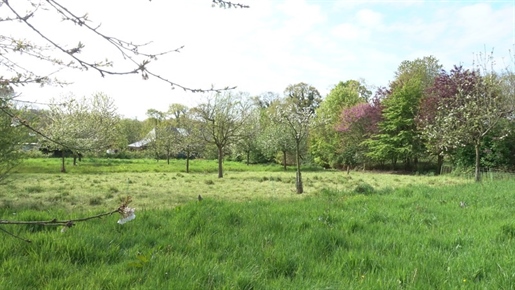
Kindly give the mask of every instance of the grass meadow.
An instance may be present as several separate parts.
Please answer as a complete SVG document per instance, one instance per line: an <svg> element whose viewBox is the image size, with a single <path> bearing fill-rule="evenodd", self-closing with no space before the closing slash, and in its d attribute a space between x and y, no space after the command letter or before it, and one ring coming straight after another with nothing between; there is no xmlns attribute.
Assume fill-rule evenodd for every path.
<svg viewBox="0 0 515 290"><path fill-rule="evenodd" d="M1 228L33 241L27 243L4 234L0 246L0 289L343 289L515 289L515 222L513 218L515 180L507 178L501 180L489 179L478 185L467 179L449 176L419 176L376 173L307 170L303 173L305 194L295 195L294 170L283 172L280 166L248 166L227 161L225 178L217 179L215 161L194 160L191 165L192 173L185 173L183 161L163 162L147 161L85 160L65 174L59 173L59 161L54 159L27 160L0 188L0 220L40 220L80 218L116 209L125 196L132 195L137 218L123 225L116 224L119 216L110 216L78 224L61 234L61 228L32 225L2 225ZM204 197L200 203L197 199L198 193Z"/></svg>

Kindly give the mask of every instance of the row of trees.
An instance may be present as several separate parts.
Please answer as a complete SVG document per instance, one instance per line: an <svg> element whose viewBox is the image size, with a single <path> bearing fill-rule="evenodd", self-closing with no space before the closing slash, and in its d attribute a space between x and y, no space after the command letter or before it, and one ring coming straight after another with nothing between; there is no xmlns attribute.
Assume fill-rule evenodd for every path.
<svg viewBox="0 0 515 290"><path fill-rule="evenodd" d="M251 98L231 93L216 94L211 100L193 109L193 118L204 128L202 140L217 147L220 166L219 177L223 177L222 160L225 148L230 147L233 152L244 152L248 159L250 155L272 158L278 152L282 153L284 165L288 155L294 156L294 164L300 166L302 158L308 158L320 165L333 168L364 166L398 169L401 163L403 170L420 170L421 159L426 164L432 164L438 174L446 157L452 165L475 168L475 179L480 181L480 167L501 167L507 170L515 166L514 158L513 109L515 104L514 75L509 69L498 72L494 69L492 55L479 55L476 65L469 70L457 65L449 71L444 70L437 59L431 56L402 62L388 87L377 89L374 95L363 81L351 80L337 84L323 100L315 88L303 82L286 87L283 97L271 92ZM302 182L299 166L297 172L297 191L302 193Z"/></svg>
<svg viewBox="0 0 515 290"><path fill-rule="evenodd" d="M299 194L303 192L300 165L304 159L325 167L341 168L389 166L397 170L399 162L405 170L419 170L420 160L432 162L438 170L446 158L455 165L473 166L478 180L481 166L503 166L508 169L515 165L513 138L514 76L508 71L496 72L490 64L492 60L489 56L482 59L479 66L469 69L458 66L446 72L435 57L426 57L401 63L392 82L387 88L378 88L374 94L363 81L350 80L336 84L324 99L312 85L304 83L289 85L282 95L270 92L255 96L242 92L227 91L212 93L206 96L205 101L192 109L180 104L173 104L165 111L148 109L146 121L119 118L112 99L101 93L88 98L67 97L50 102L49 109L27 115L39 125L33 128L40 134L39 142L47 149L71 150L75 158L86 152L103 152L110 148L125 150L128 144L141 139L151 130L152 134L147 150L158 160L163 157L168 160L179 153L186 157L186 170L189 171L189 159L194 155L207 157L216 155L219 166L218 177L223 178L223 160L226 155L239 156L247 162L268 162L277 160L284 165L295 164L297 169L296 187ZM13 125L13 117L4 113L5 129L0 142L14 144L9 134L20 136L20 126ZM1 146L13 156L19 152L12 146ZM3 173L16 163L3 163ZM14 92L5 89L1 92L6 96ZM16 119L22 125L28 120ZM61 171L64 171L64 152ZM10 98L3 97L6 104ZM6 158L13 161L17 158Z"/></svg>
<svg viewBox="0 0 515 290"><path fill-rule="evenodd" d="M329 107L322 106L318 117L320 123L329 120L329 125L325 128L335 137L331 139L327 133L321 133L313 139L312 146L313 152L319 163L351 166L370 163L377 164L389 163L395 170L398 163L403 163L405 169L417 169L420 160L435 158L439 170L446 156L456 165L473 166L475 170L475 178L479 182L481 166L503 166L510 169L515 165L513 158L513 110L515 102L513 74L510 70L495 72L491 55L480 55L477 65L471 69L465 69L460 65L446 72L434 57L426 57L401 63L392 82L388 88L379 88L372 99L360 89L358 84L352 82L342 83L335 87L324 101ZM331 102L337 102L342 110L331 111ZM342 93L343 87L351 91ZM334 156L328 152L337 152ZM337 132L331 131L335 127Z"/></svg>
<svg viewBox="0 0 515 290"><path fill-rule="evenodd" d="M301 157L306 150L311 120L321 100L319 92L313 87L304 83L300 83L286 87L284 99L273 93L269 93L256 97L252 97L247 93L229 91L208 96L204 102L193 108L187 108L182 105L174 104L165 112L153 109L146 112L149 118L145 121L152 126L153 140L149 147L157 158L164 155L169 159L172 154L183 153L188 161L192 154L204 154L211 149L215 150L218 161L218 177L223 178L223 161L226 153L245 156L246 162L250 164L251 154L261 156L261 161L269 161L275 158L276 153L282 152L285 167L288 154L294 155L297 168L297 178L296 187L298 193L302 193L303 189L300 169Z"/></svg>
<svg viewBox="0 0 515 290"><path fill-rule="evenodd" d="M78 159L84 154L97 154L103 152L114 145L123 143L124 136L120 132L120 118L113 100L103 93L99 93L92 96L79 98L71 95L58 99L54 99L48 104L48 109L43 110L33 108L33 106L21 106L15 100L14 90L3 89L0 103L0 176L5 176L22 158L22 149L38 148L45 152L58 153L62 159L61 166L61 172L66 172L64 159L66 155L72 154L74 160L72 164L76 165Z"/></svg>
<svg viewBox="0 0 515 290"><path fill-rule="evenodd" d="M241 152L248 156L264 156L266 161L271 159L280 151L283 157L283 164L287 164L287 156L294 156L293 164L300 166L302 158L306 158L322 166L336 168L362 166L398 169L401 163L404 170L420 170L420 160L434 165L438 174L446 156L453 165L475 167L475 177L479 182L481 166L511 168L515 165L514 159L515 147L512 138L514 97L513 74L507 70L495 72L491 55L482 55L476 66L468 70L456 65L449 71L444 70L437 59L431 56L402 62L388 87L377 89L374 95L363 81L351 80L337 84L323 100L315 88L303 82L286 87L283 97L270 92L253 98L232 93L216 94L206 103L192 109L192 117L202 128L203 141L216 146L220 165L219 177L223 177L221 160L227 146L234 152ZM297 191L302 193L302 180L298 166L297 175Z"/></svg>
<svg viewBox="0 0 515 290"><path fill-rule="evenodd" d="M13 3L0 0L0 8L6 15L0 22L13 25L17 23L26 27L48 46L8 35L2 35L0 46L5 51L0 65L6 69L0 79L1 132L0 137L0 174L7 172L16 164L19 144L37 136L40 142L49 149L71 150L77 158L81 152L100 152L110 147L125 148L127 144L140 139L144 125L151 127L154 133L150 148L158 158L164 154L168 160L173 152L208 151L214 146L220 164L219 177L223 176L222 160L227 151L241 153L249 160L253 156L259 156L261 160L275 159L277 151L282 154L283 165L291 155L297 167L297 191L302 192L300 169L301 160L311 160L326 167L391 165L394 169L402 162L405 169L417 168L420 160L435 158L439 168L446 156L455 164L474 165L478 181L480 166L513 166L513 100L514 80L512 71L494 72L491 56L483 55L476 66L469 70L457 66L448 72L443 70L437 59L429 57L404 62L399 66L394 79L387 88L380 88L374 95L364 82L351 80L337 84L323 101L317 90L308 84L302 83L288 86L282 95L268 93L255 97L222 89L193 89L180 85L153 72L148 65L158 57L181 49L155 53L143 52L145 46L106 35L84 14L74 13L55 0ZM187 91L211 93L206 102L194 108L187 108L176 105L169 111L150 110L146 122L119 118L112 102L108 97L101 94L89 98L77 99L73 97L60 101L54 101L44 113L19 110L15 105L13 88L21 85L63 83L51 78L54 68L48 74L25 70L19 59L52 64L59 68L91 69L103 76L114 75L141 74L144 80L152 77ZM77 45L58 42L32 23L34 16L42 11L48 12L48 17L59 17L63 22L96 35L122 56L133 68L128 70L114 69L112 61L88 59L82 53L87 47L81 42ZM218 0L213 3L225 7L247 7L239 4ZM33 135L22 131L28 127Z"/></svg>
<svg viewBox="0 0 515 290"><path fill-rule="evenodd" d="M19 109L19 101L13 90L22 86L66 85L70 81L55 78L56 73L63 70L95 71L102 77L116 75L130 75L139 74L144 80L154 78L173 87L192 92L220 92L232 88L193 88L177 83L163 75L156 74L151 67L159 57L172 53L181 51L182 47L161 51L151 51L149 45L153 40L140 42L120 38L116 35L106 34L97 19L91 19L86 12L76 10L66 4L53 0L39 0L17 1L0 0L0 25L5 26L0 35L0 47L1 51L0 76L0 178L17 165L19 146L32 138L27 138L27 132L21 133L25 129L29 129L31 137L40 137L47 141L47 147L69 147L60 141L62 136L46 135L50 133L40 131L39 120L25 119L24 111ZM83 144L95 139L94 143L103 142L87 133L65 132L65 136L88 135L92 138L77 136L70 138L77 141L70 150L75 151L83 150L92 151L104 144ZM45 29L41 23L51 23L55 20L60 21L59 27L73 29L73 37L62 38L59 31ZM211 0L212 5L227 8L248 8L248 6L221 0ZM101 51L105 54L97 58L87 51ZM58 134L58 119L50 132ZM54 109L71 112L77 108L55 108ZM84 38L87 34L92 35L96 41ZM39 114L32 111L28 117L33 118ZM50 121L56 114L42 118ZM115 62L116 54L121 58ZM51 107L49 115L53 114ZM211 1L206 1L208 6Z"/></svg>
<svg viewBox="0 0 515 290"><path fill-rule="evenodd" d="M268 93L258 97L251 97L248 93L227 91L209 94L204 102L192 109L180 104L171 104L167 111L152 109L147 111L147 119L142 122L137 120L120 118L112 99L102 93L87 97L78 98L73 95L51 100L47 109L41 110L32 109L14 110L12 99L9 103L10 112L6 119L6 128L12 128L13 133L20 137L16 142L10 142L12 154L19 154L18 147L24 143L37 142L45 151L59 152L61 159L61 171L65 172L65 157L67 153L72 154L75 164L82 154L104 154L107 149L127 150L127 145L146 137L149 142L145 148L158 160L164 157L169 161L171 157L181 153L186 159L186 171L189 171L189 158L194 155L210 156L210 152L216 152L219 166L218 177L223 178L223 161L226 154L246 156L247 163L250 163L251 155L259 154L262 161L270 161L274 159L277 152L281 152L286 167L288 155L294 155L297 168L297 191L301 194L303 190L300 170L301 158L307 147L307 141L311 120L322 98L319 93L313 86L303 83L286 87L284 99L273 93ZM20 118L24 111L28 119ZM10 161L18 160L13 155ZM27 134L32 131L38 134Z"/></svg>

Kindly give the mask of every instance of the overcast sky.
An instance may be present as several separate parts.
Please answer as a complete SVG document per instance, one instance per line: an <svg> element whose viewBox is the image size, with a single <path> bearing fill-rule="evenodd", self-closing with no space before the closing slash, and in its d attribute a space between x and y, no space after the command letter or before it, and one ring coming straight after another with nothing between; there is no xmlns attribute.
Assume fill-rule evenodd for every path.
<svg viewBox="0 0 515 290"><path fill-rule="evenodd" d="M172 53L151 64L149 68L173 81L189 87L202 88L232 86L255 95L268 91L282 93L286 85L303 82L313 85L324 95L338 82L350 79L364 79L370 86L387 86L401 61L434 55L448 71L455 64L471 67L475 53L493 50L498 63L509 63L509 52L515 42L515 1L378 1L316 0L241 0L237 2L250 5L250 9L227 9L213 8L210 0L91 0L87 1L61 1L79 16L87 12L91 21L102 24L100 29L109 35L136 42L154 41L148 49L153 52L185 46L180 53ZM93 71L77 72L66 70L56 75L61 79L75 83L63 88L18 87L22 99L46 102L50 98L73 92L77 96L91 95L95 92L104 92L115 99L120 113L126 117L144 119L147 109L167 110L170 103L182 103L191 107L198 103L202 96L171 89L166 83L153 80L144 81L138 76L107 76L103 78ZM124 67L115 50L98 44L98 40L60 22L41 17L33 20L47 33L72 46L79 40L86 45L82 55L102 60L106 57L115 61L115 66ZM13 35L22 34L33 39L38 37L18 27Z"/></svg>

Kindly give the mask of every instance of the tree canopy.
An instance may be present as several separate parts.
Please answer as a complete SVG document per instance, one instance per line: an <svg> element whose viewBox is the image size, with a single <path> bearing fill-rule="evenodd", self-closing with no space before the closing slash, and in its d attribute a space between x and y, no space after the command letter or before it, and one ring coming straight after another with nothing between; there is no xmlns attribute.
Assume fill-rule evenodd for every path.
<svg viewBox="0 0 515 290"><path fill-rule="evenodd" d="M207 101L194 108L195 118L199 121L198 126L200 126L198 131L204 142L215 145L217 149L218 159L218 177L223 178L223 165L224 149L229 145L235 144L238 140L251 116L251 104L249 96L244 93L223 92L225 93L217 93L208 97Z"/></svg>

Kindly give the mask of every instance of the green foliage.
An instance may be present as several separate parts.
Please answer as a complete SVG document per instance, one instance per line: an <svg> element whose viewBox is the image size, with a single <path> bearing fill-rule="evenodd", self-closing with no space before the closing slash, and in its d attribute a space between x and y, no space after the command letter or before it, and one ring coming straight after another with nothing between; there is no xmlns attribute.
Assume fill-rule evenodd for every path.
<svg viewBox="0 0 515 290"><path fill-rule="evenodd" d="M449 151L465 146L474 146L474 164L476 177L476 181L480 181L481 154L483 142L490 137L507 136L506 126L510 121L513 110L513 95L503 89L503 78L492 69L486 69L492 60L492 56L485 56L485 61L473 70L464 70L460 67L455 68L450 74L442 74L440 82L435 82L433 90L439 98L437 104L438 110L435 114L433 124L426 129L429 141L431 136L437 136L439 145ZM454 90L449 96L447 89L450 85ZM497 132L496 136L492 135Z"/></svg>
<svg viewBox="0 0 515 290"><path fill-rule="evenodd" d="M386 97L382 103L383 108L382 113L382 120L379 124L380 132L370 140L364 141L369 149L368 156L377 161L391 161L394 168L398 160L404 161L406 168L410 168L412 160L416 160L424 150L420 138L420 133L415 123L415 119L418 114L421 99L426 89L433 84L433 81L438 74L441 68L436 58L430 57L419 58L413 61L404 61L400 64L396 74L396 79L391 83Z"/></svg>
<svg viewBox="0 0 515 290"><path fill-rule="evenodd" d="M515 135L511 133L513 122L509 121L504 121L502 124L487 134L484 137L480 144L481 151L480 152L480 161L481 167L485 170L494 169L512 171L515 167L515 146ZM462 168L475 168L475 147L470 143L469 145L461 146L452 151L451 161L454 166Z"/></svg>
<svg viewBox="0 0 515 290"><path fill-rule="evenodd" d="M144 132L143 126L143 122L135 119L122 118L118 124L119 138L116 143L115 149L126 148L128 144L136 142L142 139L147 132Z"/></svg>
<svg viewBox="0 0 515 290"><path fill-rule="evenodd" d="M260 122L262 118L261 114L261 110L259 107L255 107L250 110L249 116L245 123L243 128L240 133L240 137L237 141L235 145L235 155L237 155L241 162L244 160L248 165L253 161L265 161L267 160L264 156L259 149L260 145L259 137L264 127L262 123Z"/></svg>
<svg viewBox="0 0 515 290"><path fill-rule="evenodd" d="M361 102L366 102L370 99L371 93L366 87L365 85L358 81L354 80L349 80L345 82L340 82L331 89L331 90L321 103L317 111L317 115L322 115L332 123L336 122L343 108L349 107Z"/></svg>
<svg viewBox="0 0 515 290"><path fill-rule="evenodd" d="M272 159L275 158L279 151L282 155L283 152L290 153L295 152L295 141L293 137L289 134L287 125L283 123L279 123L275 122L272 117L274 114L275 107L269 107L267 111L262 118L262 120L264 127L258 139L258 146L265 156ZM282 163L282 160L278 163Z"/></svg>
<svg viewBox="0 0 515 290"><path fill-rule="evenodd" d="M420 81L416 79L409 79L404 85L392 93L383 101L382 120L379 124L379 134L373 136L371 140L366 141L369 150L368 156L376 160L391 160L395 164L396 160L408 161L420 152L418 136L418 132L416 128L414 119L417 112L420 99L422 95Z"/></svg>
<svg viewBox="0 0 515 290"><path fill-rule="evenodd" d="M390 87L393 91L403 86L412 79L416 79L420 82L421 90L423 91L432 85L434 80L439 74L442 67L439 63L438 59L433 56L427 56L422 58L418 58L412 61L408 60L403 61L399 66L395 74L395 80L391 83Z"/></svg>
<svg viewBox="0 0 515 290"><path fill-rule="evenodd" d="M515 129L515 122L512 120L502 120L499 125L488 134L487 134L482 142L481 148L484 148L481 153L481 166L485 168L495 168L513 171L515 168L515 134L513 133Z"/></svg>
<svg viewBox="0 0 515 290"><path fill-rule="evenodd" d="M307 108L312 115L319 106L322 99L320 94L316 88L310 85L300 81L300 83L288 85L284 92L285 97L290 100L294 103L296 107L301 108Z"/></svg>
<svg viewBox="0 0 515 290"><path fill-rule="evenodd" d="M53 99L49 105L49 109L45 116L45 126L41 129L42 135L40 140L41 146L49 150L71 150L76 157L79 153L92 152L104 152L118 142L120 135L118 124L119 118L113 100L103 93L98 93L90 97L86 97L78 98L73 95L69 95L59 100ZM62 172L66 171L64 164L60 167Z"/></svg>
<svg viewBox="0 0 515 290"><path fill-rule="evenodd" d="M361 102L365 102L369 99L371 94L364 84L354 80L349 80L345 82L340 82L332 88L328 95L324 98L316 112L315 118L313 120L313 125L314 129L310 137L310 152L315 159L316 163L322 166L336 168L341 166L341 158L339 153L342 147L341 135L337 132L336 127L340 118L340 115L343 109L354 105Z"/></svg>
<svg viewBox="0 0 515 290"><path fill-rule="evenodd" d="M19 121L6 114L6 112L13 113L18 115L19 111L14 109L13 105L9 99L9 95L4 96L2 92L3 88L0 85L0 181L2 181L12 169L16 167L21 161L23 156L21 151L23 143L29 140L28 131L21 125Z"/></svg>

